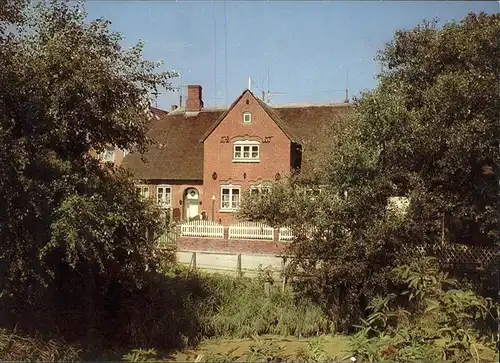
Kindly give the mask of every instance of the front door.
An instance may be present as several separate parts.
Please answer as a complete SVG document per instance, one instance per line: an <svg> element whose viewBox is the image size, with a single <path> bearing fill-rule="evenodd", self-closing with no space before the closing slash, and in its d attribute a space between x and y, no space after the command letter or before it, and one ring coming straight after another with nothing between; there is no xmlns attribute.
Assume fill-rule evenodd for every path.
<svg viewBox="0 0 500 363"><path fill-rule="evenodd" d="M186 190L184 201L185 199L185 219L189 221L190 220L194 219L195 217L199 216L199 193L197 189L193 188L190 188Z"/></svg>

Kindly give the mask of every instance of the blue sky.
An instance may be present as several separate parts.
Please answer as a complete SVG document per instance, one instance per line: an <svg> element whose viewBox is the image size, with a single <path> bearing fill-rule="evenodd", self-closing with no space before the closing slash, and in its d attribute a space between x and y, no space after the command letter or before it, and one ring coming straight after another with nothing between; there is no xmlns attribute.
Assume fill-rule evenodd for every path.
<svg viewBox="0 0 500 363"><path fill-rule="evenodd" d="M248 77L252 76L252 91L260 96L262 90L271 90L271 104L340 102L345 98L346 72L348 68L348 83L350 96L356 96L364 89L373 89L376 85L375 76L378 72L378 65L374 60L377 51L390 41L395 30L414 27L424 19L439 18L441 22L462 18L469 12L499 12L499 2L470 2L447 1L440 2L352 1L238 1L234 0L180 1L93 1L84 3L90 19L103 17L112 21L112 29L124 35L124 46L131 46L141 39L145 41L144 57L153 61L161 60L165 62L164 68L182 72L182 84L202 84L205 106L228 105L248 86ZM158 106L167 109L173 104L179 104L179 92L163 92L158 98ZM174 85L181 85L181 78L173 80Z"/></svg>

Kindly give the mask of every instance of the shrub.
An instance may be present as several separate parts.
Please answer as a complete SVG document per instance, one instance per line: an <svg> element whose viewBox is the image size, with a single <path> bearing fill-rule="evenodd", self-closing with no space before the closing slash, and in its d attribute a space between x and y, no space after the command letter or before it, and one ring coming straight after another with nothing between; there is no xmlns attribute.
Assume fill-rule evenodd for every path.
<svg viewBox="0 0 500 363"><path fill-rule="evenodd" d="M476 295L472 290L459 290L457 281L448 277L447 273L439 271L436 258L425 258L424 260L396 268L394 271L397 277L409 288L399 295L391 294L386 297L373 299L369 306L370 314L358 331L351 339L351 348L359 360L368 362L386 360L401 362L426 361L480 362L482 350L492 341L480 331L481 324L485 323L488 316L498 316L498 305L494 305L491 299Z"/></svg>

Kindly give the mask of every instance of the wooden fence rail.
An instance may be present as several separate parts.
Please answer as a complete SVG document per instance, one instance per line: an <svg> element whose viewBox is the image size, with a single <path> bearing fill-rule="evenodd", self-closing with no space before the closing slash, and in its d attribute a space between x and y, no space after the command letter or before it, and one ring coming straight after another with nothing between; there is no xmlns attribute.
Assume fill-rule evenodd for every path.
<svg viewBox="0 0 500 363"><path fill-rule="evenodd" d="M262 223L252 222L243 222L234 224L229 227L229 239L246 239L269 240L274 240L274 230L273 228Z"/></svg>

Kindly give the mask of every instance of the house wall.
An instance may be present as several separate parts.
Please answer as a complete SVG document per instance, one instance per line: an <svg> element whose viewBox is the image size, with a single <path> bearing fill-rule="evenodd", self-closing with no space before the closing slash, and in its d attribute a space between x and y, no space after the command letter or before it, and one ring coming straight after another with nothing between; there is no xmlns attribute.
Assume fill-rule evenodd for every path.
<svg viewBox="0 0 500 363"><path fill-rule="evenodd" d="M215 195L215 220L227 225L235 221L234 213L220 211L221 201L221 185L240 185L242 194L250 185L265 181L274 181L278 172L282 177L289 173L291 164L290 153L291 142L251 94L247 92L231 110L217 127L204 142L204 183L203 188L207 199ZM233 162L233 142L244 139L260 141L260 162L256 163L242 162ZM248 124L243 123L243 112L252 112L252 121ZM217 179L213 180L213 173L217 173ZM212 212L209 208L208 212L211 219Z"/></svg>
<svg viewBox="0 0 500 363"><path fill-rule="evenodd" d="M203 181L183 181L161 180L149 180L145 181L138 181L136 185L145 185L149 186L149 195L151 200L156 201L157 195L157 185L169 185L172 189L172 217L176 222L185 218L184 207L184 195L187 189L194 188L198 190L199 194L199 213L205 211L208 213L207 209L210 204L211 200L204 201L203 185Z"/></svg>

